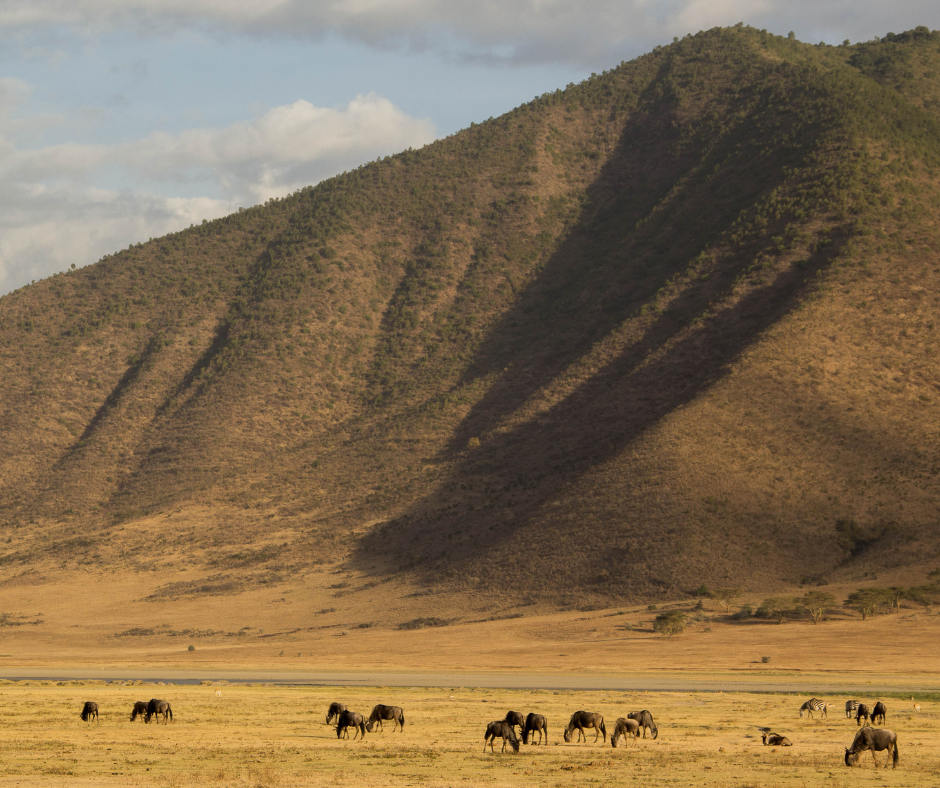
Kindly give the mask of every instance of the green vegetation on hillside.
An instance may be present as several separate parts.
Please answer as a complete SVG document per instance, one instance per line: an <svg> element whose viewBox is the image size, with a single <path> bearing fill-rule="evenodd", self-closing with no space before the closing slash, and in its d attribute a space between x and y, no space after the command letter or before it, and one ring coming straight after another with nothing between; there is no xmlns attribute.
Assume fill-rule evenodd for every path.
<svg viewBox="0 0 940 788"><path fill-rule="evenodd" d="M206 570L206 587L234 590L301 577L310 566L347 560L379 577L409 571L433 586L484 591L500 583L568 605L596 598L661 597L704 583L725 589L775 587L807 577L841 577L919 562L938 550L935 515L940 502L936 362L940 267L936 261L940 155L940 36L923 28L850 47L812 46L747 27L702 32L425 147L383 159L276 201L126 250L0 298L0 507L1 565L11 574L29 567L150 566L157 555ZM181 511L199 526L168 527ZM218 568L218 554L252 557Z"/></svg>

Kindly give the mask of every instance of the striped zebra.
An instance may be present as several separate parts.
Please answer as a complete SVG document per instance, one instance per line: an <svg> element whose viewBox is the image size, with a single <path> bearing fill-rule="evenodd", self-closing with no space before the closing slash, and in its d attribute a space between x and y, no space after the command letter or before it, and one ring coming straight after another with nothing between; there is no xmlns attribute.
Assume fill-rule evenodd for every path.
<svg viewBox="0 0 940 788"><path fill-rule="evenodd" d="M845 710L847 718L852 718L853 714L857 711L859 705L859 701L855 700L850 700L845 703Z"/></svg>
<svg viewBox="0 0 940 788"><path fill-rule="evenodd" d="M805 711L812 719L814 711L820 712L823 717L827 717L827 706L826 702L815 698L812 698L800 707L800 717L803 717Z"/></svg>

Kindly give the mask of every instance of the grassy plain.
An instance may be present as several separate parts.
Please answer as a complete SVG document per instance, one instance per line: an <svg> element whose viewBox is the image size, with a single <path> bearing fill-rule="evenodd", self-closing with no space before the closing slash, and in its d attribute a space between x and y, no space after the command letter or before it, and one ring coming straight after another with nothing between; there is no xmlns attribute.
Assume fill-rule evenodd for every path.
<svg viewBox="0 0 940 788"><path fill-rule="evenodd" d="M17 682L1 684L0 785L132 785L146 781L165 786L270 786L345 785L374 786L565 786L574 784L744 786L935 786L940 760L935 744L940 727L940 701L922 701L922 712L915 714L909 702L887 697L889 727L899 733L900 769L874 771L869 758L863 767L849 770L841 763L842 748L850 743L857 727L836 707L827 720L800 719L796 711L805 696L743 693L648 693L494 690L459 687L426 688L350 687L335 688L251 685L156 686L142 683ZM564 744L561 729L571 712L582 707L603 713L610 731L617 717L639 708L651 709L660 727L659 738L616 749L598 743ZM484 724L511 709L545 713L550 723L549 746L523 746L519 754L482 752ZM337 740L333 727L324 724L325 709L333 699L366 713L376 701L402 705L406 714L404 732L367 733L364 741ZM168 726L128 722L132 702L155 696L170 699L176 715ZM793 739L793 748L762 747L757 726L769 726ZM101 707L100 724L84 724L78 717L83 700L95 699Z"/></svg>

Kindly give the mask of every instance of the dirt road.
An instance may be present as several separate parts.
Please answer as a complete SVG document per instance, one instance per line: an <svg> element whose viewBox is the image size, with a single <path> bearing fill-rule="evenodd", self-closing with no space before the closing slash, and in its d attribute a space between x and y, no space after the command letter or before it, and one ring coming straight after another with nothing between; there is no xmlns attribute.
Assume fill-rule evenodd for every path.
<svg viewBox="0 0 940 788"><path fill-rule="evenodd" d="M829 677L819 675L775 677L756 676L662 675L543 674L506 672L495 673L345 671L339 672L310 671L212 670L175 670L165 669L117 670L108 668L46 669L24 668L0 668L0 679L14 680L99 681L136 680L182 684L197 684L202 682L265 683L290 685L387 687L471 687L504 689L657 691L680 692L702 691L706 692L867 693L878 690L887 691L934 692L940 688L934 676L925 677L914 685L910 676L896 683L883 679L874 683L846 681L845 675Z"/></svg>

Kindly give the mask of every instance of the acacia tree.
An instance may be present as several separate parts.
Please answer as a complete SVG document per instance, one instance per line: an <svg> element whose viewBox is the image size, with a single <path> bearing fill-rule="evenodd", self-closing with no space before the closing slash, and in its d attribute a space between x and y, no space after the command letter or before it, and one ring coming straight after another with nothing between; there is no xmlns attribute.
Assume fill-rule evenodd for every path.
<svg viewBox="0 0 940 788"><path fill-rule="evenodd" d="M741 596L743 589L739 587L719 587L712 590L712 597L728 612L732 603Z"/></svg>
<svg viewBox="0 0 940 788"><path fill-rule="evenodd" d="M755 615L759 617L769 618L777 620L778 624L782 624L785 619L795 617L798 613L801 607L800 603L796 598L789 596L778 596L774 597L770 597L764 600Z"/></svg>
<svg viewBox="0 0 940 788"><path fill-rule="evenodd" d="M802 606L808 610L812 619L814 624L819 623L823 618L827 610L835 604L835 599L833 595L829 593L820 591L810 591L803 596L799 601Z"/></svg>
<svg viewBox="0 0 940 788"><path fill-rule="evenodd" d="M882 588L864 588L852 593L848 597L844 603L844 606L857 609L861 614L864 621L868 615L873 615L881 605L888 604L890 598L887 590Z"/></svg>
<svg viewBox="0 0 940 788"><path fill-rule="evenodd" d="M670 610L656 616L653 626L654 630L669 638L684 631L687 619L687 615L681 611L677 610Z"/></svg>

